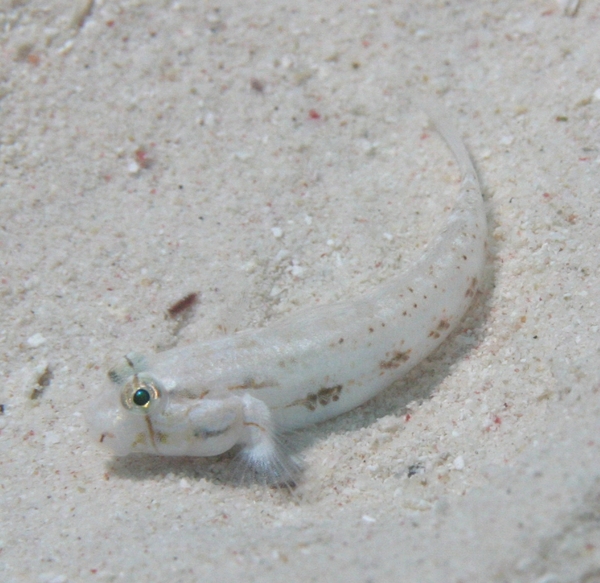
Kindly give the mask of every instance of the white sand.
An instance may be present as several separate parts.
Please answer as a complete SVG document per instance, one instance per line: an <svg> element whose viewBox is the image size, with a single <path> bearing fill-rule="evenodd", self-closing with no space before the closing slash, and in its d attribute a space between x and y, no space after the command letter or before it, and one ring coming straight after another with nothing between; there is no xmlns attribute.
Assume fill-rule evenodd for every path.
<svg viewBox="0 0 600 583"><path fill-rule="evenodd" d="M348 2L251 2L147 1L5 0L1 6L0 145L0 336L2 340L0 440L0 580L5 582L128 581L386 581L588 583L600 581L600 341L597 296L600 260L600 4L586 0L571 17L555 1ZM457 192L456 169L441 139L425 133L419 101L437 95L464 137L480 173L490 212L490 260L482 293L457 334L407 378L364 407L295 437L308 469L295 497L260 487L240 487L223 480L231 460L113 459L90 439L83 417L89 399L102 388L109 363L132 348L144 351L266 323L301 306L359 294L415 259L440 226ZM190 291L201 292L201 302L189 324L175 335L164 309ZM30 398L47 366L49 385Z"/></svg>

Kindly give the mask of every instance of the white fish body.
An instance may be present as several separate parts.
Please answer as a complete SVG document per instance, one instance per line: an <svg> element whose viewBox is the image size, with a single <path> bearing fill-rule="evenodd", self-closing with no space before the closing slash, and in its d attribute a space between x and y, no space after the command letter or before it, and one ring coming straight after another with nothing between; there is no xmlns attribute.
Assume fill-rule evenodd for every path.
<svg viewBox="0 0 600 583"><path fill-rule="evenodd" d="M334 417L363 403L394 382L433 351L452 331L468 308L480 282L485 259L487 228L481 191L474 168L460 138L446 121L434 118L434 124L451 149L460 166L462 179L460 194L442 232L430 244L422 257L398 276L357 298L302 310L265 327L173 349L145 357L133 352L108 373L112 386L105 390L91 412L91 424L98 438L118 455L137 452L164 455L206 456L220 454L237 445L250 468L272 483L291 483L298 468L277 443L276 432L295 429Z"/></svg>

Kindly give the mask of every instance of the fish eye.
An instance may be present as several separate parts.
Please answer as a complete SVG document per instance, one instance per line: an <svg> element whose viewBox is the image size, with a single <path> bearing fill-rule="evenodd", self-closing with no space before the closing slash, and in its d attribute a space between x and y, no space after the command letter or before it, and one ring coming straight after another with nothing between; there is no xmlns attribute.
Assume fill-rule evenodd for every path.
<svg viewBox="0 0 600 583"><path fill-rule="evenodd" d="M123 386L121 394L121 400L124 407L129 410L146 414L155 411L161 401L165 404L164 390L158 381L153 377L146 373L140 373L132 376Z"/></svg>
<svg viewBox="0 0 600 583"><path fill-rule="evenodd" d="M145 389L138 389L134 394L132 400L135 405L142 407L146 406L151 400L150 393Z"/></svg>

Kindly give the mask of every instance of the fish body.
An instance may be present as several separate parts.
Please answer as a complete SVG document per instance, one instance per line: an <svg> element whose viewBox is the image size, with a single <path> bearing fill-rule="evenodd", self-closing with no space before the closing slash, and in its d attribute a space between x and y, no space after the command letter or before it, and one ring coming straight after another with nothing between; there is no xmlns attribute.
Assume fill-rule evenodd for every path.
<svg viewBox="0 0 600 583"><path fill-rule="evenodd" d="M240 445L242 456L251 469L270 483L291 483L299 467L278 443L277 432L296 429L329 419L360 405L403 376L439 346L460 321L476 293L484 268L487 231L485 212L478 179L466 149L453 128L445 120L431 116L434 125L451 149L461 169L461 191L441 233L430 243L421 258L397 276L356 298L302 310L262 327L145 356L132 352L109 372L110 384L93 407L91 424L100 441L120 456L136 452L163 455L207 456L221 453Z"/></svg>

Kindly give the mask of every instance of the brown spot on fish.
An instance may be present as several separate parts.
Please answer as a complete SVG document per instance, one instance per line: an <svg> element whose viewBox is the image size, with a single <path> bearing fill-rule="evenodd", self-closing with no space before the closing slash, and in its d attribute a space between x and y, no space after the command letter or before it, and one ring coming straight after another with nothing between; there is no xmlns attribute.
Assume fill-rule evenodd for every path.
<svg viewBox="0 0 600 583"><path fill-rule="evenodd" d="M148 430L148 433L153 447L157 450L156 441L156 437L152 423L152 422L149 415L145 415L145 419Z"/></svg>
<svg viewBox="0 0 600 583"><path fill-rule="evenodd" d="M478 284L478 279L475 277L473 277L470 282L469 287L465 293L465 297L473 297L475 294L477 290Z"/></svg>
<svg viewBox="0 0 600 583"><path fill-rule="evenodd" d="M248 378L241 383L243 384L234 385L227 388L229 390L238 390L259 389L277 386L277 383L270 381L265 381L258 383L254 378Z"/></svg>
<svg viewBox="0 0 600 583"><path fill-rule="evenodd" d="M305 407L310 411L315 411L318 405L325 406L329 404L330 402L339 400L340 394L343 388L342 384L329 387L323 387L315 393L308 393L306 398L296 400L286 406L289 407L300 405Z"/></svg>
<svg viewBox="0 0 600 583"><path fill-rule="evenodd" d="M119 384L119 383L121 376L113 369L112 369L108 371L107 375L110 381L114 383L115 384Z"/></svg>
<svg viewBox="0 0 600 583"><path fill-rule="evenodd" d="M243 425L246 426L255 427L264 432L267 430L262 426L258 424L255 422L244 422Z"/></svg>
<svg viewBox="0 0 600 583"><path fill-rule="evenodd" d="M140 445L145 445L147 442L146 434L143 432L139 432L141 433L138 433L131 446L133 450L134 449Z"/></svg>
<svg viewBox="0 0 600 583"><path fill-rule="evenodd" d="M323 406L327 405L332 401L339 401L339 395L342 389L342 385L336 385L331 387L324 387L320 389L317 393L318 403Z"/></svg>
<svg viewBox="0 0 600 583"><path fill-rule="evenodd" d="M441 319L438 324L436 328L430 332L428 336L433 338L436 339L440 338L442 332L450 328L450 322L446 319Z"/></svg>
<svg viewBox="0 0 600 583"><path fill-rule="evenodd" d="M408 361L410 357L411 350L410 349L406 351L394 351L391 357L386 360L380 361L379 366L382 369L395 369L399 367L404 363ZM390 355L388 353L386 356Z"/></svg>
<svg viewBox="0 0 600 583"><path fill-rule="evenodd" d="M194 401L200 400L205 398L210 393L210 389L205 389L198 393L197 390L190 387L182 387L177 389L177 394L178 398L187 399Z"/></svg>
<svg viewBox="0 0 600 583"><path fill-rule="evenodd" d="M99 442L102 443L107 437L115 439L115 435L109 432L106 432L101 434Z"/></svg>

